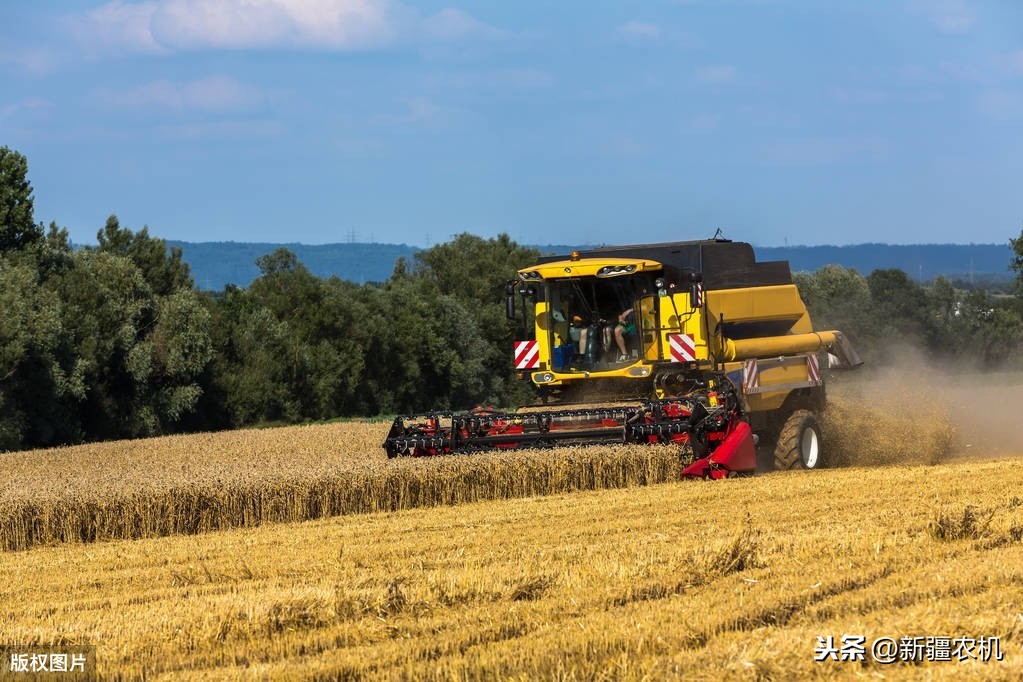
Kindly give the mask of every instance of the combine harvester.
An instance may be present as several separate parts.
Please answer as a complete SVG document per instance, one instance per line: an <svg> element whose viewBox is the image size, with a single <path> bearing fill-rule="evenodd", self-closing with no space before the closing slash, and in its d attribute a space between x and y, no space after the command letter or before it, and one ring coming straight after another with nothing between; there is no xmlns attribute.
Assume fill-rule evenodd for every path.
<svg viewBox="0 0 1023 682"><path fill-rule="evenodd" d="M602 248L542 259L536 265L522 269L506 288L507 316L522 323L521 340L514 342L514 361L520 378L531 381L543 406L506 414L480 409L465 413L440 412L396 417L384 445L388 456L421 456L568 445L626 443L674 443L681 446L684 476L719 478L753 472L757 467L757 445L777 469L816 469L825 463L818 420L826 405L821 360L831 369L850 369L862 362L840 331L815 331L786 261L756 262L751 244L715 239L698 241Z"/></svg>

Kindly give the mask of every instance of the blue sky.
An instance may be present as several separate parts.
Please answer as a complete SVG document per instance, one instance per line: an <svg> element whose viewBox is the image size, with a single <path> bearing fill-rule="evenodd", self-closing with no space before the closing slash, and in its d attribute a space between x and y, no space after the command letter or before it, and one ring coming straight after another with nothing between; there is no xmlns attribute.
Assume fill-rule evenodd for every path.
<svg viewBox="0 0 1023 682"><path fill-rule="evenodd" d="M1023 228L1023 3L1016 0L680 0L656 2L400 2L393 0L179 0L35 3L0 0L0 142L28 156L37 220L65 225L76 242L91 242L108 215L171 240L329 243L355 240L430 245L463 231L489 236L503 231L523 243L629 243L708 237L719 226L728 237L762 245L863 243L1006 242Z"/></svg>

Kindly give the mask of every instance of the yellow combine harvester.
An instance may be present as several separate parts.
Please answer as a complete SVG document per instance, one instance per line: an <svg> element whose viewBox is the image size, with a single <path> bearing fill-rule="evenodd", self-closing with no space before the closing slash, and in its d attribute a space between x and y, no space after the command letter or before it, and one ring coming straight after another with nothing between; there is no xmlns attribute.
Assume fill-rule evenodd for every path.
<svg viewBox="0 0 1023 682"><path fill-rule="evenodd" d="M577 443L636 442L675 442L684 446L687 475L718 477L751 471L757 466L753 443L759 439L762 451L771 451L776 468L815 468L823 464L818 417L826 406L822 369L853 368L862 362L840 331L815 331L786 261L757 262L750 244L718 239L602 248L545 258L525 269L506 288L508 317L522 322L521 336L514 344L514 361L520 377L533 383L541 402L552 409L509 414L479 412L432 414L397 418L385 445L389 455L417 455ZM609 404L596 407L570 407L580 402Z"/></svg>

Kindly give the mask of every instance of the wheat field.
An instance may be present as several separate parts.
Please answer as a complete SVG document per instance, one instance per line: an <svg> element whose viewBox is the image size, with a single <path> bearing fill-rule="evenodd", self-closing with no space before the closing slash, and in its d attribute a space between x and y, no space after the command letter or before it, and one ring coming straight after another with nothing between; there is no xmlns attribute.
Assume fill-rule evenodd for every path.
<svg viewBox="0 0 1023 682"><path fill-rule="evenodd" d="M18 453L0 453L0 549L19 550L39 545L190 534L273 523L575 491L647 485L679 479L678 449L670 446L593 446L448 457L387 459L381 447L390 424L346 422L259 430L253 429L112 442ZM836 396L830 408L833 417L825 420L825 436L835 464L935 463L947 457L955 441L954 430L946 417L917 410L911 418L895 415L878 406L864 408L864 401Z"/></svg>
<svg viewBox="0 0 1023 682"><path fill-rule="evenodd" d="M531 679L1019 679L1023 674L1023 460L1009 460L786 473L715 482L692 481L351 516L196 535L46 547L0 554L0 627L6 639L17 644L94 643L101 676L113 679L380 679L392 680ZM813 662L816 637L846 634L880 637L999 637L1005 660L883 665L871 662Z"/></svg>
<svg viewBox="0 0 1023 682"><path fill-rule="evenodd" d="M985 416L1001 421L1014 409L1015 387L998 395L989 389L968 420L957 423L934 400L902 415L905 398L838 391L825 424L825 440L839 468L810 472L780 472L718 482L678 481L677 452L659 447L596 447L389 462L380 447L387 424L348 423L190 435L0 455L0 604L0 645L95 645L100 676L109 679L562 679L1021 679L1023 670L1023 460L1011 429L997 439ZM871 660L814 662L818 637L998 637L1004 659L882 664Z"/></svg>
<svg viewBox="0 0 1023 682"><path fill-rule="evenodd" d="M260 430L246 430L98 444L0 455L0 548L18 550L36 545L196 533L281 522L570 491L648 484L678 478L678 451L667 447L594 447L450 457L387 459L381 447L387 432L387 424L339 423Z"/></svg>

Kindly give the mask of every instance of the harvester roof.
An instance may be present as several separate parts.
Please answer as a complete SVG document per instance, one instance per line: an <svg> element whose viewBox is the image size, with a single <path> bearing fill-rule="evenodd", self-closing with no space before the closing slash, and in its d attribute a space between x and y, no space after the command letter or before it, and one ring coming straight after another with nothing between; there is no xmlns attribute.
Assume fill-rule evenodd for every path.
<svg viewBox="0 0 1023 682"><path fill-rule="evenodd" d="M615 259L635 259L652 260L663 264L666 276L677 281L682 281L684 275L690 273L702 273L704 288L710 290L788 284L792 283L791 272L787 261L757 262L752 246L748 243L720 239L702 240L617 246L608 246L578 251L578 263L585 260L608 261ZM545 264L571 259L566 255L541 256L538 263Z"/></svg>

